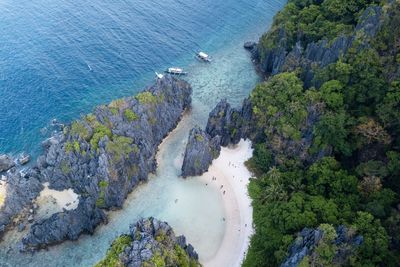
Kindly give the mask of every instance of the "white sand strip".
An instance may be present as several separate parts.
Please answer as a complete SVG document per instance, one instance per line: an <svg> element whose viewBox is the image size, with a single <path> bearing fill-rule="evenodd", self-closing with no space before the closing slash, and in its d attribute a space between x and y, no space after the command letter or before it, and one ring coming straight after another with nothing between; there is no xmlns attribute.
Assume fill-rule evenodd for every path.
<svg viewBox="0 0 400 267"><path fill-rule="evenodd" d="M5 181L1 181L0 179L0 208L2 208L5 202L7 191L7 183Z"/></svg>
<svg viewBox="0 0 400 267"><path fill-rule="evenodd" d="M202 180L210 185L218 188L223 196L225 212L225 221L226 225L224 237L220 247L216 254L210 259L205 260L202 264L206 267L219 267L226 266L233 267L240 266L248 249L250 238L253 232L252 223L252 212L251 201L248 195L247 186L251 175L243 163L252 156L251 142L242 140L237 146L230 148L222 148L220 156L212 163L208 172L201 176Z"/></svg>

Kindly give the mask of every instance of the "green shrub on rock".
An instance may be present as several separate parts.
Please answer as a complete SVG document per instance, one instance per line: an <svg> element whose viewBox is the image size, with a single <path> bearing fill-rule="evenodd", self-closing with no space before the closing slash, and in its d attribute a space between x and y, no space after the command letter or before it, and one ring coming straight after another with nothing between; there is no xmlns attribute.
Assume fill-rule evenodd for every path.
<svg viewBox="0 0 400 267"><path fill-rule="evenodd" d="M158 98L150 92L146 91L140 93L135 97L139 102L141 104L156 104L158 102Z"/></svg>
<svg viewBox="0 0 400 267"><path fill-rule="evenodd" d="M110 129L107 127L99 123L98 123L94 129L94 133L90 141L91 146L94 151L97 150L98 146L98 143L102 137L107 136L110 138L112 137L112 133Z"/></svg>
<svg viewBox="0 0 400 267"><path fill-rule="evenodd" d="M128 246L129 246L132 241L132 240L131 236L127 235L123 235L114 240L110 248L107 252L106 257L94 266L95 267L118 267L123 265L119 259L119 254L124 251L124 249Z"/></svg>
<svg viewBox="0 0 400 267"><path fill-rule="evenodd" d="M78 121L75 121L71 124L70 133L73 136L77 135L83 139L87 140L90 138L89 133L89 131L83 123Z"/></svg>
<svg viewBox="0 0 400 267"><path fill-rule="evenodd" d="M112 141L108 142L106 146L106 151L110 154L112 155L112 159L114 163L118 162L120 160L128 158L129 154L133 152L137 151L137 146L133 143L133 139L128 137L122 136L118 136L114 135Z"/></svg>
<svg viewBox="0 0 400 267"><path fill-rule="evenodd" d="M139 119L139 117L135 112L130 109L126 109L125 111L124 109L124 117L130 122L134 121Z"/></svg>

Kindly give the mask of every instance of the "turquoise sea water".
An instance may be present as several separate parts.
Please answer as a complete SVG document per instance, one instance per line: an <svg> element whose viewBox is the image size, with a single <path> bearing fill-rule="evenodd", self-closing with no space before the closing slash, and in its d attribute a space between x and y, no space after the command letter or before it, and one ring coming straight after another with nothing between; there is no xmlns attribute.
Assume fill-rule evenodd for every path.
<svg viewBox="0 0 400 267"><path fill-rule="evenodd" d="M210 258L216 251L223 236L224 226L221 220L224 213L219 193L208 189L194 179L184 180L179 178L179 161L189 129L196 124L204 125L210 109L223 97L237 106L258 81L248 54L242 47L244 41L255 40L268 28L274 14L286 4L284 0L208 0L200 1L168 0L74 1L44 0L18 1L0 0L0 100L0 153L16 153L23 150L35 155L40 153L40 142L50 133L44 129L54 117L63 122L68 122L93 109L96 105L109 102L113 99L134 94L153 81L154 72L175 65L185 67L190 73L186 79L193 85L193 108L167 142L160 156L162 160L157 173L149 182L130 195L123 210L110 213L109 225L99 227L94 236L85 236L77 242L69 242L33 255L21 255L13 248L18 235L8 235L6 242L0 243L0 266L89 266L101 258L113 238L128 229L128 225L142 216L154 216L168 221L179 234L185 234L196 247L202 259ZM204 50L215 58L213 64L202 64L194 60L193 53L198 50ZM175 205L175 198L183 199Z"/></svg>

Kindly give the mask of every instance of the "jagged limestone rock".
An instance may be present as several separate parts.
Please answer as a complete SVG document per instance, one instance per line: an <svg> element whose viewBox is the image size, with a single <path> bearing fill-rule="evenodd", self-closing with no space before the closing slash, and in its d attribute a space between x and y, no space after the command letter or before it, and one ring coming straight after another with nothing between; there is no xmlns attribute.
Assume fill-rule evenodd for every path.
<svg viewBox="0 0 400 267"><path fill-rule="evenodd" d="M142 181L146 181L149 173L154 172L156 168L156 162L155 158L158 146L171 130L175 128L183 113L191 104L191 86L186 82L167 75L150 87L136 96L114 101L108 105L97 107L94 112L71 124L52 140L45 144L46 150L44 155L40 156L36 166L22 178L17 178L15 183L10 183L8 188L11 192L26 188L30 190L27 196L8 196L5 201L6 205L0 211L0 227L4 230L10 223L12 218L18 215L21 209L31 204L30 200L36 198L40 191L26 187L25 183L34 183L36 187L41 188L41 183L48 182L51 189L60 190L72 188L79 196L79 206L74 210L68 210L54 214L49 218L39 222L34 222L27 236L22 239L21 250L34 250L58 243L68 239L75 240L83 233L92 233L97 225L106 219L103 209L110 209L121 208L127 194Z"/></svg>
<svg viewBox="0 0 400 267"><path fill-rule="evenodd" d="M129 266L131 267L154 266L191 266L189 267L201 266L198 261L198 256L191 244L186 244L186 238L183 236L176 237L174 231L166 222L162 222L152 218L138 220L136 224L131 225L129 233L121 236L114 240L104 259L95 265L95 267Z"/></svg>
<svg viewBox="0 0 400 267"><path fill-rule="evenodd" d="M267 76L276 74L287 71L293 71L300 67L304 70L302 77L306 88L319 85L313 83L314 74L313 69L317 67L324 67L337 61L341 55L345 54L355 41L360 48L369 45L369 40L376 35L382 24L382 7L378 6L369 6L361 15L359 21L352 34L339 36L335 39L330 41L324 39L306 44L302 44L298 39L293 47L287 47L287 36L283 28L279 30L279 34L274 47L270 48L263 47L262 42L257 46L257 51L252 53L253 60L258 63L259 69Z"/></svg>
<svg viewBox="0 0 400 267"><path fill-rule="evenodd" d="M339 225L336 230L335 237L333 240L326 240L324 230L320 228L313 229L305 228L299 233L297 238L289 248L289 253L286 259L281 265L281 267L296 267L304 260L306 256L311 256L311 261L314 259L313 254L318 246L321 242L327 243L335 246L335 255L333 259L334 266L341 266L346 265L348 258L356 248L362 244L363 240L362 236L353 234L354 230L349 230L345 225ZM332 232L335 232L334 228Z"/></svg>
<svg viewBox="0 0 400 267"><path fill-rule="evenodd" d="M198 127L191 129L189 136L188 141L185 152L184 159L182 167L182 177L197 176L202 174L207 171L213 160L219 156L220 150L220 141L221 139L218 135L212 138L206 133Z"/></svg>

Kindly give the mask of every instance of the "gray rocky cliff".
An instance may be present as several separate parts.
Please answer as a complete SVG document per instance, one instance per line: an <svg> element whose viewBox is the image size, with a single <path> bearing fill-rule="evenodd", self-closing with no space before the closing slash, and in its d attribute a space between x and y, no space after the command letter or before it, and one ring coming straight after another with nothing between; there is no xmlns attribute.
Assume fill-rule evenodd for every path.
<svg viewBox="0 0 400 267"><path fill-rule="evenodd" d="M230 104L225 100L221 100L210 113L205 131L197 127L191 130L186 148L182 169L182 175L183 177L200 175L207 171L213 160L219 156L221 146L227 146L231 144L237 144L243 138L257 138L258 132L255 127L251 124L253 114L252 110L252 106L249 99L244 99L241 109L232 108Z"/></svg>
<svg viewBox="0 0 400 267"><path fill-rule="evenodd" d="M225 100L221 100L211 112L210 112L206 128L206 133L212 138L216 136L220 136L221 140L220 144L223 146L226 146L230 144L237 144L241 138L248 138L252 135L257 135L256 128L251 124L253 115L251 103L249 99L244 99L241 109L232 108L230 104Z"/></svg>
<svg viewBox="0 0 400 267"><path fill-rule="evenodd" d="M114 101L108 105L97 107L94 112L73 123L64 129L63 133L56 136L44 143L45 153L38 159L37 166L25 176L23 181L33 181L48 182L51 189L60 190L72 188L79 196L79 204L76 209L54 214L49 218L36 222L31 226L28 234L22 241L21 250L34 250L58 243L68 239L75 240L83 233L92 233L99 223L106 221L106 217L103 210L121 208L128 193L142 181L146 181L149 173L154 172L156 168L156 162L155 158L158 146L170 131L174 129L179 121L184 110L190 106L192 89L187 82L166 76L155 84L136 96ZM7 217L0 227L5 227L10 220L18 214L18 209L14 212L5 212L11 206L7 205L0 210L0 218ZM16 190L24 187L23 182L10 186ZM7 203L13 199L9 197L5 199Z"/></svg>
<svg viewBox="0 0 400 267"><path fill-rule="evenodd" d="M292 71L300 67L303 69L303 80L306 87L319 86L313 82L314 74L313 69L316 67L323 67L335 62L354 45L361 46L368 46L370 39L376 35L382 23L382 7L378 6L372 6L367 8L360 17L359 22L356 26L353 33L349 35L342 35L331 41L324 39L317 42L312 42L308 44L302 44L299 39L293 47L287 47L286 35L284 29L281 29L277 43L274 48L264 48L260 42L256 50L252 52L252 56L259 66L260 70L267 76L276 74L287 71Z"/></svg>
<svg viewBox="0 0 400 267"><path fill-rule="evenodd" d="M189 136L188 141L185 152L184 159L182 167L182 177L197 176L202 174L207 171L213 160L219 156L220 150L220 137L216 136L212 138L200 128L196 127L191 130Z"/></svg>
<svg viewBox="0 0 400 267"><path fill-rule="evenodd" d="M315 257L315 250L324 238L324 231L319 228L313 229L305 228L299 233L297 238L289 248L289 253L285 260L281 265L281 267L295 267L299 265L306 256L308 256L312 262ZM336 228L336 237L333 241L329 242L336 247L333 263L336 266L345 266L349 257L356 248L362 244L363 240L362 236L354 234L354 230L348 229L345 225L341 225Z"/></svg>

